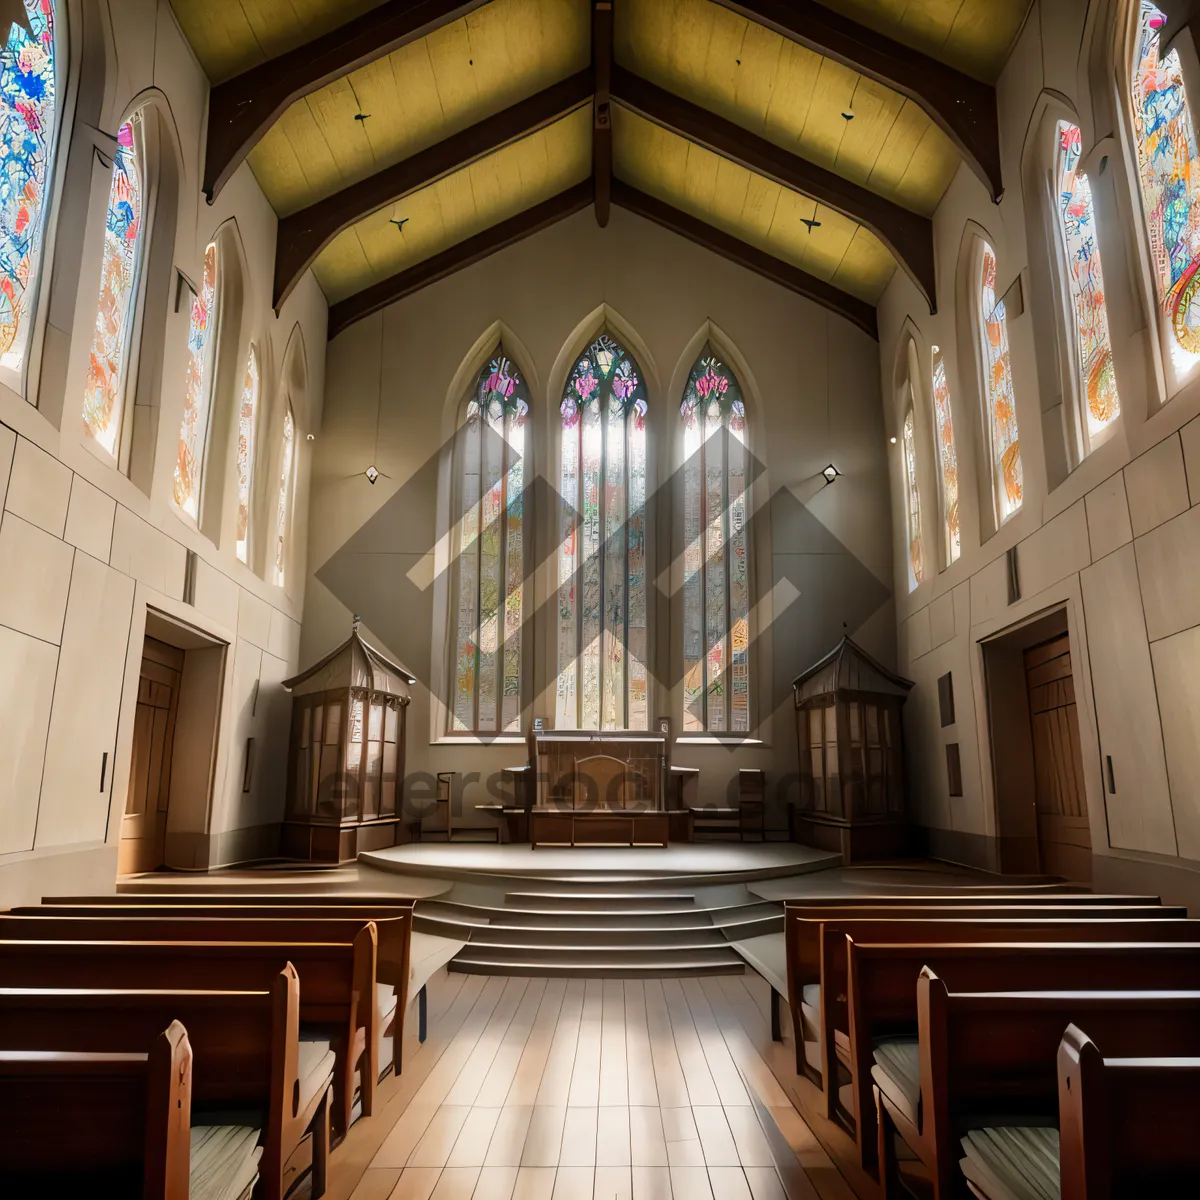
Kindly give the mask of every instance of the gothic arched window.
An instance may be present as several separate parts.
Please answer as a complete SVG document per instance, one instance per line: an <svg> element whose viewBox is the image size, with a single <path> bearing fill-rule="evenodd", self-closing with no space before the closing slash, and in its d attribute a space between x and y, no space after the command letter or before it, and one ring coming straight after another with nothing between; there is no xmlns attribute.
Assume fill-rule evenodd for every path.
<svg viewBox="0 0 1200 1200"><path fill-rule="evenodd" d="M144 225L146 153L143 116L139 111L119 128L114 156L112 181L106 217L98 308L88 362L83 409L83 432L115 459L120 461L128 409L126 398L133 361L133 335L146 241Z"/></svg>
<svg viewBox="0 0 1200 1200"><path fill-rule="evenodd" d="M978 295L986 409L985 436L989 449L996 525L1000 525L1021 507L1023 478L1005 305L995 294L997 267L994 251L987 243L981 243Z"/></svg>
<svg viewBox="0 0 1200 1200"><path fill-rule="evenodd" d="M944 543L947 566L957 560L961 552L961 541L957 461L950 392L944 359L939 347L932 346L932 382Z"/></svg>
<svg viewBox="0 0 1200 1200"><path fill-rule="evenodd" d="M236 552L238 559L244 563L249 563L249 536L252 482L253 478L257 413L260 390L260 371L256 346L250 345L238 413L237 472L238 505L236 535Z"/></svg>
<svg viewBox="0 0 1200 1200"><path fill-rule="evenodd" d="M1156 293L1169 334L1163 331L1175 370L1186 370L1200 360L1200 219L1200 198L1194 185L1200 151L1186 93L1179 53L1173 49L1160 60L1159 37L1167 17L1147 0L1140 0L1131 74L1132 124L1143 210Z"/></svg>
<svg viewBox="0 0 1200 1200"><path fill-rule="evenodd" d="M556 728L648 730L646 501L647 497L646 390L637 362L610 333L602 333L574 360L561 403L561 512L558 589Z"/></svg>
<svg viewBox="0 0 1200 1200"><path fill-rule="evenodd" d="M522 625L526 563L524 549L525 438L530 396L523 376L500 345L481 370L460 408L455 454L457 552L451 614L454 633L453 686L450 731L519 733L522 707Z"/></svg>
<svg viewBox="0 0 1200 1200"><path fill-rule="evenodd" d="M184 406L174 477L174 498L177 505L193 519L197 519L207 433L211 409L211 396L217 315L216 294L218 263L217 247L214 241L206 249L201 290L192 300L190 315L187 374L185 379Z"/></svg>
<svg viewBox="0 0 1200 1200"><path fill-rule="evenodd" d="M902 430L903 470L906 501L908 546L908 574L909 592L913 591L924 578L920 500L917 479L914 419L913 409L910 404L905 417Z"/></svg>
<svg viewBox="0 0 1200 1200"><path fill-rule="evenodd" d="M56 32L56 5L50 0L24 0L27 24L12 23L0 48L0 177L4 178L0 194L0 366L19 371L24 364L38 288L51 181L51 166L59 122Z"/></svg>
<svg viewBox="0 0 1200 1200"><path fill-rule="evenodd" d="M1073 340L1077 356L1076 367L1082 449L1087 453L1092 439L1104 431L1119 414L1120 409L1109 330L1099 248L1096 237L1095 212L1088 177L1080 173L1081 133L1077 126L1060 120L1056 128L1056 159L1055 178L1065 271L1071 302Z"/></svg>
<svg viewBox="0 0 1200 1200"><path fill-rule="evenodd" d="M285 409L282 438L278 500L275 557L275 582L280 586L284 586L286 579L287 536L292 507L292 493L295 470L295 421L290 402Z"/></svg>
<svg viewBox="0 0 1200 1200"><path fill-rule="evenodd" d="M741 388L735 375L709 344L705 346L688 377L681 406L684 458L683 481L684 496L683 519L684 557L683 609L684 731L750 732L749 651L750 586L747 489L749 482L746 417Z"/></svg>

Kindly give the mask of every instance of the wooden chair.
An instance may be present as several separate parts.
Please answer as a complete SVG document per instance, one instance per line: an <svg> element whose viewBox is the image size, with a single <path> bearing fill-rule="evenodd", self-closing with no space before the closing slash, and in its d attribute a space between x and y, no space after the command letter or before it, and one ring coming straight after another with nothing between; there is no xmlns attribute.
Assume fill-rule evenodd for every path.
<svg viewBox="0 0 1200 1200"><path fill-rule="evenodd" d="M13 1196L86 1195L142 1196L146 1200L188 1200L189 1178L192 1054L185 1028L175 1020L151 1042L148 1052L108 1053L0 1049L0 1172L6 1194Z"/></svg>
<svg viewBox="0 0 1200 1200"><path fill-rule="evenodd" d="M457 771L437 772L436 781L436 802L440 811L444 812L443 825L430 828L419 822L417 828L420 841L429 837L444 837L445 841L494 841L499 845L500 837L500 825L482 826L469 826L459 825L456 834L453 810L453 781Z"/></svg>

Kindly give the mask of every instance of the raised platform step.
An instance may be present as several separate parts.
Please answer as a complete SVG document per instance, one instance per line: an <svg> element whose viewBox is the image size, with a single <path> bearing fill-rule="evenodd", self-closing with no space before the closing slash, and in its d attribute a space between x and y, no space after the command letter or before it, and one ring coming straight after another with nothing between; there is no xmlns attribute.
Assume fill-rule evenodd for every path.
<svg viewBox="0 0 1200 1200"><path fill-rule="evenodd" d="M505 907L538 911L567 910L579 912L596 909L611 910L614 906L627 905L641 911L695 909L695 898L689 894L673 894L623 890L607 892L533 891L506 893Z"/></svg>
<svg viewBox="0 0 1200 1200"><path fill-rule="evenodd" d="M745 974L745 963L736 955L730 959L665 963L654 957L638 960L615 961L601 964L591 953L585 959L564 961L560 958L551 962L509 962L471 955L464 950L447 964L448 970L463 973L508 976L595 978L652 978Z"/></svg>
<svg viewBox="0 0 1200 1200"><path fill-rule="evenodd" d="M557 961L565 957L572 960L586 959L599 967L622 962L656 961L665 965L683 962L730 962L742 958L727 943L688 939L674 944L663 942L650 945L631 944L627 942L611 945L600 945L532 946L524 943L476 944L473 940L456 957L480 957L495 961L541 964Z"/></svg>
<svg viewBox="0 0 1200 1200"><path fill-rule="evenodd" d="M723 932L710 924L681 929L665 928L558 929L532 930L520 927L492 926L471 930L469 941L470 947L502 945L544 948L559 953L565 948L577 947L581 949L629 946L674 949L680 946L702 946L723 947L729 944Z"/></svg>

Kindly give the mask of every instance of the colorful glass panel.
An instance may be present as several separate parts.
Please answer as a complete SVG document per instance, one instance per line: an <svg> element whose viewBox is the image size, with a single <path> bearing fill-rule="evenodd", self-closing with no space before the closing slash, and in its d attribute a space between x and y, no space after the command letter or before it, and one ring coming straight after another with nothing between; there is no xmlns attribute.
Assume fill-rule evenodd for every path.
<svg viewBox="0 0 1200 1200"><path fill-rule="evenodd" d="M458 594L455 600L454 693L450 719L451 731L488 733L520 731L523 598L525 566L523 548L524 436L529 407L527 387L518 369L500 347L481 370L464 404L456 451L459 470Z"/></svg>
<svg viewBox="0 0 1200 1200"><path fill-rule="evenodd" d="M1120 410L1107 317L1099 247L1096 241L1095 217L1088 177L1078 171L1081 149L1081 133L1078 126L1060 120L1057 129L1057 176L1060 215L1066 256L1067 276L1071 297L1078 354L1079 384L1086 411L1086 432L1089 439L1104 430L1119 414Z"/></svg>
<svg viewBox="0 0 1200 1200"><path fill-rule="evenodd" d="M238 507L236 552L239 559L244 563L248 562L248 532L250 520L250 496L254 462L257 405L259 397L260 379L257 353L253 344L249 351L243 386L239 405L237 459Z"/></svg>
<svg viewBox="0 0 1200 1200"><path fill-rule="evenodd" d="M280 476L278 499L277 530L275 561L275 580L281 587L285 582L287 528L291 505L291 488L294 471L295 445L295 422L290 406L285 410L282 441Z"/></svg>
<svg viewBox="0 0 1200 1200"><path fill-rule="evenodd" d="M52 155L57 128L57 104L55 7L51 0L24 0L29 28L12 23L0 52L0 365L17 370L24 362L40 271Z"/></svg>
<svg viewBox="0 0 1200 1200"><path fill-rule="evenodd" d="M914 590L924 577L920 504L917 477L914 420L914 413L910 407L905 418L902 435L904 475L907 506L907 528L909 544L908 563L908 573L909 591Z"/></svg>
<svg viewBox="0 0 1200 1200"><path fill-rule="evenodd" d="M957 462L950 393L944 358L939 348L935 345L932 349L932 383L937 445L937 455L941 481L942 510L947 564L957 560L961 552Z"/></svg>
<svg viewBox="0 0 1200 1200"><path fill-rule="evenodd" d="M199 295L193 297L190 316L187 372L185 381L184 406L174 477L174 498L176 504L193 518L197 517L203 458L211 400L209 378L211 363L211 334L216 322L215 297L217 266L217 250L214 242L206 249L202 286Z"/></svg>
<svg viewBox="0 0 1200 1200"><path fill-rule="evenodd" d="M1175 49L1159 59L1159 35L1167 17L1150 2L1141 0L1131 79L1131 98L1134 140L1137 151L1139 181L1158 300L1172 331L1172 356L1178 368L1188 368L1200 355L1200 197L1197 191L1197 161L1200 154L1178 53Z"/></svg>
<svg viewBox="0 0 1200 1200"><path fill-rule="evenodd" d="M559 610L556 728L648 729L646 554L646 392L636 362L613 336L602 332L576 361L567 382L561 406L561 509L558 606Z"/></svg>
<svg viewBox="0 0 1200 1200"><path fill-rule="evenodd" d="M142 121L138 114L118 130L106 224L99 301L87 372L83 410L83 431L114 457L118 455L123 420L127 362L142 253L143 169L138 157Z"/></svg>
<svg viewBox="0 0 1200 1200"><path fill-rule="evenodd" d="M997 268L995 254L985 242L982 249L980 284L980 310L982 317L986 399L998 524L1002 523L1021 507L1023 479L1005 306L995 293Z"/></svg>
<svg viewBox="0 0 1200 1200"><path fill-rule="evenodd" d="M732 371L707 344L690 372L681 406L684 449L684 579L683 583L684 731L748 732L750 728L749 683L749 578L747 556L747 461L745 409L740 386Z"/></svg>

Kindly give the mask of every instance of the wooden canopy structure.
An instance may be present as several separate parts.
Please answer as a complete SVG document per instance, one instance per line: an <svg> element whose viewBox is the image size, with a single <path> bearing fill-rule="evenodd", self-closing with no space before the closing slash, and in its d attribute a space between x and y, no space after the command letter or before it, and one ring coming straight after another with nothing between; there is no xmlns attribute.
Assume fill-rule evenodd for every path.
<svg viewBox="0 0 1200 1200"><path fill-rule="evenodd" d="M898 266L936 311L931 215L962 161L998 200L1002 187L994 84L1025 19L1031 0L967 0L914 14L902 0L743 0L315 0L287 7L270 0L171 0L177 17L212 82L203 186L211 202L245 160L280 217L274 288L277 309L310 266L331 303L330 336L374 311L590 205L602 227L616 203L827 307L875 335L875 305Z"/></svg>

